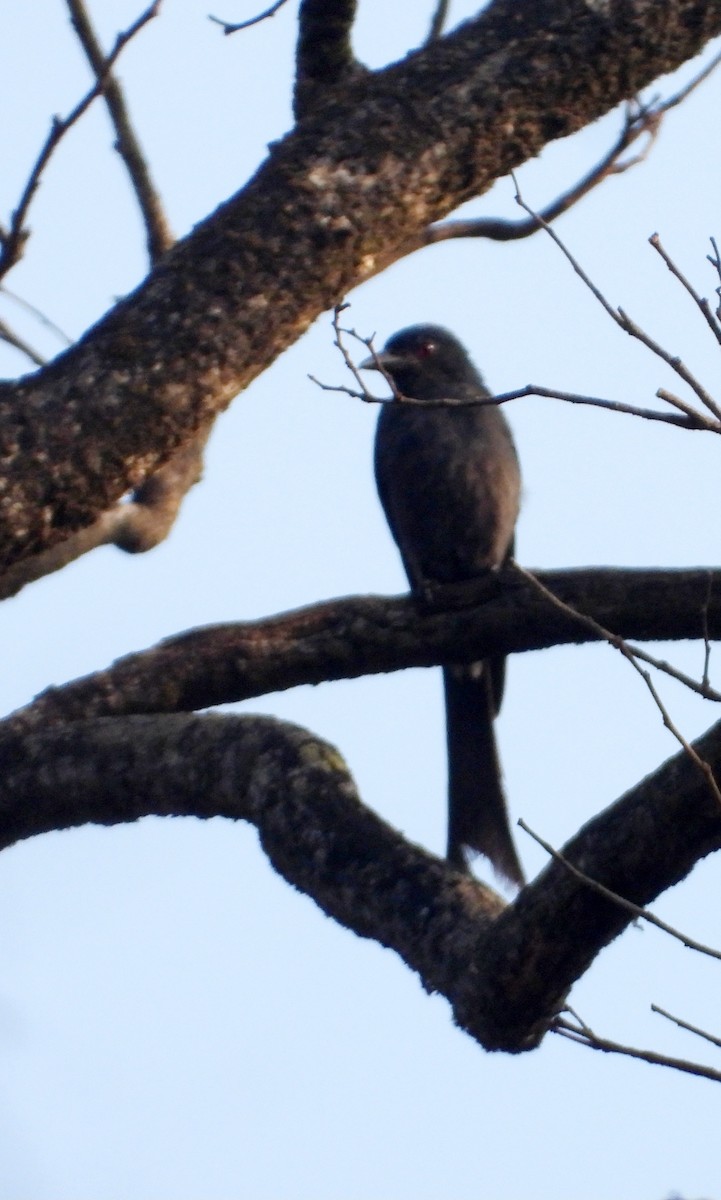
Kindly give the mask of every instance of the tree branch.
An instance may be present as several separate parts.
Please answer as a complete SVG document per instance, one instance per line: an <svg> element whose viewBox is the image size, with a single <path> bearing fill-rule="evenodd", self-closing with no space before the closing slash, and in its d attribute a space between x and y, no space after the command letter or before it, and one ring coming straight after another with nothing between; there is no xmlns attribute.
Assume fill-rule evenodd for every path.
<svg viewBox="0 0 721 1200"><path fill-rule="evenodd" d="M129 553L147 552L166 538L174 524L187 491L202 478L204 449L210 430L207 426L172 457L170 461L153 473L134 493L130 501L120 503L99 518L91 525L80 530L64 541L56 544L38 555L20 560L0 576L0 601L17 595L26 585L57 571L92 550L104 545L113 545Z"/></svg>
<svg viewBox="0 0 721 1200"><path fill-rule="evenodd" d="M0 279L21 259L28 234L25 224L29 208L38 187L42 173L57 146L67 132L82 116L103 89L106 77L122 51L136 35L157 13L160 0L155 0L125 32L118 35L113 49L104 60L101 73L97 76L96 83L65 118L54 117L48 136L39 153L12 217L9 229L0 231Z"/></svg>
<svg viewBox="0 0 721 1200"><path fill-rule="evenodd" d="M435 8L427 37L429 43L434 41L441 37L448 15L450 0L438 0Z"/></svg>
<svg viewBox="0 0 721 1200"><path fill-rule="evenodd" d="M539 230L539 219L548 224L567 211L609 176L621 174L645 160L659 132L666 113L677 107L714 72L721 62L720 53L686 85L670 97L644 104L635 100L627 105L624 121L619 137L603 158L577 183L536 214L518 222L497 218L471 218L454 220L431 226L425 233L423 244L432 244L458 238L485 238L497 241L519 240L532 235ZM647 141L642 150L629 159L622 159L622 155L641 135L647 135ZM440 2L436 15L440 14L444 6Z"/></svg>
<svg viewBox="0 0 721 1200"><path fill-rule="evenodd" d="M202 471L202 455L209 432L209 427L201 431L198 436L136 489L130 504L122 504L102 516L93 524L43 554L20 564L10 594L16 594L23 584L56 570L100 544L112 544L131 552L147 551L167 537L177 517L186 491L200 478ZM147 248L151 264L155 264L170 247L174 240L160 197L153 183L147 163L132 125L122 90L116 78L105 66L106 59L89 18L84 0L67 0L72 22L87 58L102 86L103 94L116 134L116 147L126 166L139 206L146 233ZM0 580L0 597L4 580Z"/></svg>
<svg viewBox="0 0 721 1200"><path fill-rule="evenodd" d="M334 92L369 74L368 70L354 57L351 40L351 34L357 6L356 0L301 0L296 58L296 76L294 94L294 115L299 122L325 102L333 99Z"/></svg>
<svg viewBox="0 0 721 1200"><path fill-rule="evenodd" d="M242 700L297 686L454 661L472 663L492 652L502 654L598 641L602 636L522 580L511 567L475 585L443 589L444 609L424 610L413 598L349 598L316 605L257 622L208 626L165 640L153 649L127 656L105 670L43 693L0 725L0 731L17 731L96 716L183 712ZM557 599L623 636L642 641L721 637L721 570L665 571L588 569L536 573Z"/></svg>
<svg viewBox="0 0 721 1200"><path fill-rule="evenodd" d="M360 283L404 255L422 230L542 148L550 139L569 135L693 55L721 28L721 0L658 0L653 6L628 3L600 8L576 0L543 0L520 9L514 0L496 0L479 17L399 63L343 90L275 147L249 185L168 252L146 282L102 319L79 343L32 377L0 386L0 562L6 566L49 547L96 520L182 446L323 312ZM27 444L27 411L34 416L33 443Z"/></svg>
<svg viewBox="0 0 721 1200"><path fill-rule="evenodd" d="M266 20L274 16L285 4L287 0L276 0L270 6L253 17L238 23L231 23L212 15L208 19L213 22L220 25L226 37L236 32L249 28Z"/></svg>
<svg viewBox="0 0 721 1200"><path fill-rule="evenodd" d="M39 366L44 365L45 359L28 343L18 335L10 328L5 321L0 319L0 339L15 348L27 357L34 365Z"/></svg>
<svg viewBox="0 0 721 1200"><path fill-rule="evenodd" d="M222 816L250 821L258 827L262 846L278 872L343 925L392 949L419 975L425 987L448 997L456 1022L488 1049L518 1051L535 1047L556 1018L570 986L586 970L598 952L628 926L631 916L553 863L506 908L493 891L404 840L360 802L340 754L305 731L267 717L141 717L87 721L4 740L0 748L0 847L46 831L92 822L110 825L148 815ZM682 753L583 828L564 849L564 856L607 887L642 906L685 876L698 859L721 846L721 814L700 775ZM698 753L718 770L721 765L721 726L697 742Z"/></svg>
<svg viewBox="0 0 721 1200"><path fill-rule="evenodd" d="M575 1020L572 1022L560 1017L553 1028L554 1032L588 1048L606 1053L613 1053L622 1055L651 1064L673 1069L715 1082L721 1082L721 1071L700 1064L651 1051L621 1044L597 1034L573 1013Z"/></svg>
<svg viewBox="0 0 721 1200"><path fill-rule="evenodd" d="M126 166L138 203L146 231L147 245L150 262L155 263L174 241L160 198L151 178L149 169L131 122L121 87L115 77L106 65L106 58L93 28L83 0L67 0L72 23L82 47L99 83L117 136L116 147ZM160 6L159 2L154 7L156 16Z"/></svg>

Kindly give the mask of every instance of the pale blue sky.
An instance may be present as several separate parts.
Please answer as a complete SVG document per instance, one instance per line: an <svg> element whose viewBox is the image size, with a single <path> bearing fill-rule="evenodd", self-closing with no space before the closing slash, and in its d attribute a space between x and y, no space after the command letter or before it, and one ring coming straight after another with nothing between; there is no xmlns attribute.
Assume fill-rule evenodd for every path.
<svg viewBox="0 0 721 1200"><path fill-rule="evenodd" d="M499 1200L653 1200L720 1195L717 1143L720 1090L715 1086L548 1039L538 1052L518 1057L490 1056L452 1026L447 1003L429 996L395 956L337 927L271 872L252 830L224 822L148 820L132 828L82 830L23 843L0 857L0 1195L6 1200L368 1200L467 1200L484 1195ZM375 412L349 399L319 392L306 376L344 381L326 315L217 423L202 484L193 490L170 540L146 557L102 549L2 606L0 706L8 711L40 691L198 623L258 617L340 594L403 591L403 573L374 494L370 463ZM517 555L528 566L717 564L718 446L711 437L530 398L509 407L526 481ZM657 386L676 386L668 370L610 323L547 237L514 244L452 243L414 256L355 292L349 322L382 338L411 321L438 320L459 334L496 391L532 382L650 404ZM120 76L174 228L181 235L248 179L270 141L289 127L294 7L246 33L224 38L199 0L166 0L162 13L121 60ZM558 224L559 231L605 292L693 367L712 390L718 377L718 346L646 241L655 230L702 293L713 293L707 237L721 233L721 169L708 133L721 109L721 75L670 116L646 165L608 183ZM499 737L512 813L557 844L676 749L636 675L608 648L524 655L511 662ZM34 238L8 284L76 336L144 276L142 230L104 111L98 105L68 137L45 176L31 219ZM445 769L439 672L420 671L288 692L240 708L288 716L339 745L367 802L416 840L439 851L443 845ZM599 959L571 997L586 1020L606 1035L694 1058L705 1049L649 1013L653 1002L718 1032L718 968L648 929L631 929ZM3 22L0 212L13 207L53 113L69 110L89 82L61 0L14 6ZM554 146L519 173L526 200L539 207L587 169L616 135L616 113L574 140ZM361 0L357 53L374 66L406 52L426 31L431 5L395 6ZM655 906L660 914L700 938L720 944L718 870L711 860ZM703 731L717 714L668 681L662 693L686 736ZM140 9L135 0L91 0L106 46ZM516 217L511 181L505 179L470 211ZM49 354L58 344L0 296L0 313ZM694 644L662 651L698 676L703 652ZM246 1L228 0L209 11L237 20L255 11ZM518 832L521 854L531 874L543 865L543 854ZM0 345L0 369L6 376L27 369L18 354ZM456 3L453 19L472 13L473 3Z"/></svg>

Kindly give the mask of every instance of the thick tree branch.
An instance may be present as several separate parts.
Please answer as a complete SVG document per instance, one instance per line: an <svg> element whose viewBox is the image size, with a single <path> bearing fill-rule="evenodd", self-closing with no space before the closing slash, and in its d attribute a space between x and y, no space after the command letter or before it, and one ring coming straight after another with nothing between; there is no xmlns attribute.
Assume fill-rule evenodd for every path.
<svg viewBox="0 0 721 1200"><path fill-rule="evenodd" d="M16 594L24 584L59 569L100 544L111 544L130 552L148 551L164 539L174 524L186 492L202 475L202 455L209 431L207 427L147 479L135 492L130 503L118 505L87 527L41 554L18 564L7 579L0 579L0 596ZM148 253L151 264L155 264L175 241L164 209L130 118L122 89L113 73L105 68L106 59L90 20L84 0L67 0L73 27L99 83L116 133L116 148L124 162L137 199L146 233Z"/></svg>
<svg viewBox="0 0 721 1200"><path fill-rule="evenodd" d="M662 102L647 109L639 109L636 105L628 107L621 132L616 141L603 158L574 185L541 210L538 215L546 223L553 221L571 208L610 175L621 173L645 159L660 129L666 105ZM460 218L433 225L425 231L424 242L429 245L460 238L484 238L495 241L521 240L538 232L540 222L534 215L518 221L490 217L478 218ZM630 160L621 163L621 155L643 134L649 137L642 150Z"/></svg>
<svg viewBox="0 0 721 1200"><path fill-rule="evenodd" d="M81 529L67 539L32 557L21 559L0 576L0 601L14 596L28 584L57 571L88 552L104 545L113 545L129 553L142 553L152 549L167 537L175 522L186 494L202 478L204 449L210 429L202 429L165 464L156 470L134 493L129 501L121 503L102 515L91 525Z"/></svg>
<svg viewBox="0 0 721 1200"><path fill-rule="evenodd" d="M677 107L717 69L721 60L721 53L704 67L693 80L671 96L661 100L655 99L647 105L634 101L627 105L623 126L615 143L601 160L577 183L535 215L520 221L513 221L497 218L473 218L452 220L431 226L426 232L424 239L425 245L458 238L485 238L498 241L520 240L536 233L539 228L539 219L548 224L572 207L610 175L620 175L645 160L659 132L666 113ZM622 158L626 150L643 134L648 138L641 150L631 157ZM436 17L444 6L440 3Z"/></svg>
<svg viewBox="0 0 721 1200"><path fill-rule="evenodd" d="M404 255L423 230L558 137L571 134L699 51L721 28L721 0L665 0L597 6L578 0L544 0L520 7L515 0L496 0L480 17L397 64L349 87L276 146L249 185L167 254L145 284L108 314L82 341L32 377L0 387L0 560L5 566L44 549L97 519L203 426L323 312L355 286Z"/></svg>
<svg viewBox="0 0 721 1200"><path fill-rule="evenodd" d="M586 970L598 952L626 927L632 916L553 863L507 907L492 891L407 842L361 803L339 753L304 731L269 718L207 717L141 717L88 721L9 739L0 748L0 847L46 831L92 822L110 825L152 814L245 819L257 825L262 845L276 869L341 924L396 951L420 976L425 987L448 997L456 1022L487 1048L520 1051L537 1045L554 1020L572 983ZM586 826L564 849L564 856L606 886L642 906L685 876L698 859L721 846L721 814L701 775L682 753ZM698 753L718 771L721 767L721 726L697 743Z"/></svg>
<svg viewBox="0 0 721 1200"><path fill-rule="evenodd" d="M357 7L356 0L301 0L296 58L296 75L294 93L294 113L297 120L302 120L321 104L333 100L335 90L348 85L367 75L368 71L354 56L351 41L351 33Z"/></svg>
<svg viewBox="0 0 721 1200"><path fill-rule="evenodd" d="M452 661L476 661L491 652L504 654L598 640L588 624L564 612L509 569L480 584L448 591L446 609L424 610L412 599L351 598L320 604L259 622L210 626L179 635L150 650L125 657L110 668L46 692L0 725L4 733L97 716L182 712L242 700L295 686ZM721 639L721 570L663 571L590 569L537 573L545 585L564 602L622 636L636 640Z"/></svg>
<svg viewBox="0 0 721 1200"><path fill-rule="evenodd" d="M448 12L450 5L450 0L438 0L432 19L427 39L430 42L437 40L442 34L448 16Z"/></svg>

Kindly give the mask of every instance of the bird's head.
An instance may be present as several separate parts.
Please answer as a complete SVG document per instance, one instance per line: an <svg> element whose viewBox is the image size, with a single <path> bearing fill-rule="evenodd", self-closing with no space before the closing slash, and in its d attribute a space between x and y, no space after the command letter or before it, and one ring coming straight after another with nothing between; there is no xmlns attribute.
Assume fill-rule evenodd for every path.
<svg viewBox="0 0 721 1200"><path fill-rule="evenodd" d="M455 336L443 327L430 324L410 326L395 334L390 338L381 352L364 360L360 365L362 369L382 369L389 375L400 392L412 398L429 399L455 395L469 387L477 388L483 384L465 349Z"/></svg>

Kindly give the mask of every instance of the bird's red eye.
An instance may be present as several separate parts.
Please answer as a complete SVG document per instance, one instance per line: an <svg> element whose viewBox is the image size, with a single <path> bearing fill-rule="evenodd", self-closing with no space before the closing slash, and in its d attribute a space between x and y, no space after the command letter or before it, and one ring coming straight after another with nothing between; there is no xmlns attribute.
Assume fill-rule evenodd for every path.
<svg viewBox="0 0 721 1200"><path fill-rule="evenodd" d="M425 359L431 356L436 351L436 343L431 340L427 340L419 343L417 350L417 357L420 359Z"/></svg>

